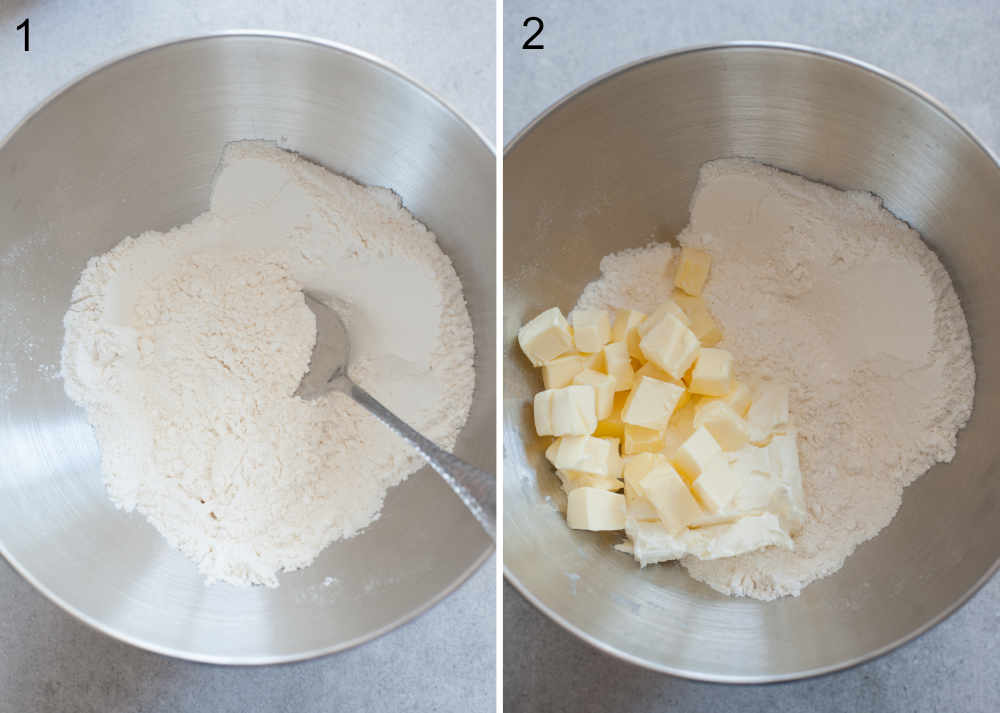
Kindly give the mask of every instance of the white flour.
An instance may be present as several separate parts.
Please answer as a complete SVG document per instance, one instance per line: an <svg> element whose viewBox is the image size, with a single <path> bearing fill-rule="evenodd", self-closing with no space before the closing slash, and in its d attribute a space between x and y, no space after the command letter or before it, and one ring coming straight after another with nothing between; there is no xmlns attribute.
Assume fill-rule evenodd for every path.
<svg viewBox="0 0 1000 713"><path fill-rule="evenodd" d="M751 384L767 376L792 385L791 410L797 428L809 517L791 552L773 549L716 561L683 560L691 575L722 592L766 599L797 594L811 581L835 572L856 547L886 526L900 507L903 488L937 462L953 459L957 433L971 415L975 377L967 324L947 272L916 233L881 207L879 200L868 193L844 192L744 160L721 160L704 165L692 204L691 223L678 237L679 243L708 249L714 260L704 296L725 330L723 346L733 352L742 374ZM667 244L607 256L601 263L602 277L585 289L576 308L629 307L647 311L670 296L671 283L661 277L673 251Z"/></svg>
<svg viewBox="0 0 1000 713"><path fill-rule="evenodd" d="M352 337L352 377L424 434L450 450L468 414L474 385L472 328L456 273L431 234L385 189L363 187L261 142L228 146L207 213L165 234L154 232L127 239L86 265L66 317L62 366L67 394L86 409L101 446L103 475L112 501L126 510L138 509L175 546L191 557L210 580L277 586L276 573L307 566L330 541L354 535L377 517L387 490L423 463L407 444L344 395L336 393L308 403L292 396L309 363L316 324L301 295L303 287L326 298L344 317Z"/></svg>

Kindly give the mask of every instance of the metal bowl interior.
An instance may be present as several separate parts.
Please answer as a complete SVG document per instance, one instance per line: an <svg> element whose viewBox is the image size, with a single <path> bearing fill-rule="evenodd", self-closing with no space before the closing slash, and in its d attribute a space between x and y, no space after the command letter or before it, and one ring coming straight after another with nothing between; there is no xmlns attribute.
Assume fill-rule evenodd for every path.
<svg viewBox="0 0 1000 713"><path fill-rule="evenodd" d="M489 554L493 544L441 479L426 467L389 493L381 518L362 535L328 547L311 568L282 576L279 589L205 586L194 565L170 547L142 517L116 511L103 491L96 442L82 412L65 397L58 370L63 315L83 265L125 236L185 223L206 208L212 180L224 143L242 138L269 139L363 183L390 187L402 197L406 207L435 232L462 280L475 332L477 393L456 453L487 471L495 465L495 154L482 137L438 99L390 67L352 50L292 36L244 33L188 40L153 48L105 66L63 90L23 123L0 149L0 302L3 306L0 411L0 551L29 580L61 606L106 633L151 650L197 660L222 663L263 663L301 659L350 647L408 620L458 586Z"/></svg>
<svg viewBox="0 0 1000 713"><path fill-rule="evenodd" d="M991 306L996 304L995 266L1000 263L1000 228L995 209L1000 197L1000 168L993 157L943 108L917 90L868 66L802 47L742 44L688 50L644 61L597 80L551 109L508 145L504 161L504 561L508 578L535 604L568 629L607 652L652 669L698 679L740 683L792 679L845 667L887 651L930 627L971 595L997 567L1000 550L1000 444L993 429L1000 416L1000 328ZM726 155L748 157L839 187L868 190L881 196L890 210L919 230L950 271L969 321L978 373L975 410L952 463L935 467L905 491L902 508L887 530L858 549L838 573L809 585L800 596L770 603L725 597L692 580L677 566L636 567L632 560L610 550L617 537L568 530L561 514L548 501L559 489L531 427L529 397L541 387L538 376L513 346L518 326L546 307L571 308L585 283L597 277L602 255L675 235L685 224L699 165Z"/></svg>

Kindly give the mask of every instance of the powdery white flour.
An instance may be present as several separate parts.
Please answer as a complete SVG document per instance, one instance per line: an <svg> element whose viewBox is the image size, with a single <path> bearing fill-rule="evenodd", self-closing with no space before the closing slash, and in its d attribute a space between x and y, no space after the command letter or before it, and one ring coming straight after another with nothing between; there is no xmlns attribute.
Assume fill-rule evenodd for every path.
<svg viewBox="0 0 1000 713"><path fill-rule="evenodd" d="M949 462L955 454L956 436L971 414L975 377L968 326L947 272L917 233L885 210L872 194L841 191L745 160L727 159L705 164L692 202L690 223L678 237L679 244L707 249L714 258L704 296L724 329L723 347L732 351L741 374L751 385L767 377L791 384L791 415L796 426L809 515L792 551L769 549L718 561L681 560L691 575L723 593L769 599L799 593L809 582L837 571L857 546L886 527L901 505L902 490L936 462ZM670 296L671 281L662 279L674 249L661 244L607 256L601 263L602 277L586 288L576 308L632 308L647 311Z"/></svg>
<svg viewBox="0 0 1000 713"><path fill-rule="evenodd" d="M210 210L183 227L128 238L86 265L66 316L62 366L67 394L85 408L102 450L102 469L108 491L116 506L141 512L168 540L195 561L209 580L277 586L277 572L307 566L329 542L356 534L378 516L386 491L423 463L403 440L339 392L308 402L292 396L308 366L316 334L315 321L301 294L304 287L338 309L353 339L351 377L437 444L451 450L468 414L474 387L473 335L458 276L432 234L403 208L389 190L361 186L265 143L244 142L228 146L213 189Z"/></svg>

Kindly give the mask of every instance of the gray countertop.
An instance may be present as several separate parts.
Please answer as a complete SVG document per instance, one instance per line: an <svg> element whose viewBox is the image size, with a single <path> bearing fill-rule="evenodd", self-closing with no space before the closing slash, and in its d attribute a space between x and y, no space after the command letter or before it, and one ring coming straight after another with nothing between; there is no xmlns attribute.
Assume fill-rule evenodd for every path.
<svg viewBox="0 0 1000 713"><path fill-rule="evenodd" d="M591 3L585 8L573 1L506 0L504 11L504 142L509 141L523 126L553 102L585 82L630 61L683 46L738 40L770 40L810 45L847 54L884 68L939 98L993 150L1000 150L1000 48L1000 15L994 0L945 3L931 1L810 3L797 0ZM652 673L606 656L561 629L524 600L508 583L504 587L504 709L521 713L679 711L769 711L997 711L1000 699L1000 577L996 577L957 613L925 635L880 659L844 672L802 682L752 687L733 687L692 682ZM531 15L544 19L543 51L520 49L529 33L521 25Z"/></svg>
<svg viewBox="0 0 1000 713"><path fill-rule="evenodd" d="M78 622L39 594L0 558L0 713L128 712L249 711L476 711L495 711L495 561L493 557L453 595L414 621L360 648L310 662L260 668L225 668L173 660L119 643ZM495 5L489 0L438 0L431 8L399 0L369 0L365 2L314 2L111 0L95 3L54 0L22 2L0 1L0 136L5 135L21 118L50 93L94 66L137 48L178 37L239 28L278 30L317 36L363 49L392 63L443 97L492 141L495 131ZM14 29L26 16L31 18L31 52L22 52L22 34Z"/></svg>

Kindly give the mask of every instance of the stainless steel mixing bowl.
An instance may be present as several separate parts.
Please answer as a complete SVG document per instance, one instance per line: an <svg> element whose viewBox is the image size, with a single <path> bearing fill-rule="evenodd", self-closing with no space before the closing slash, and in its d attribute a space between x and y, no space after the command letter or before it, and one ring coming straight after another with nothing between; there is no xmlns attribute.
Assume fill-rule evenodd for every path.
<svg viewBox="0 0 1000 713"><path fill-rule="evenodd" d="M994 431L1000 416L1000 323L996 318L996 267L1000 262L1000 167L988 151L939 104L914 88L871 67L841 57L801 47L741 44L691 49L644 61L596 80L550 109L509 144L504 159L504 561L508 578L526 597L563 626L606 652L654 669L697 679L738 682L790 679L841 668L885 652L926 630L966 600L996 569L1000 552L1000 443ZM686 224L690 199L700 164L725 155L750 157L839 187L869 190L883 197L888 208L919 230L949 269L968 317L978 374L975 409L952 464L935 467L905 491L902 509L885 532L859 548L839 572L806 588L801 596L769 603L725 597L690 579L680 566L653 566L640 571L631 559L610 550L617 537L568 530L563 517L545 499L559 489L531 427L528 399L541 383L514 345L517 326L546 307L571 308L584 285L598 275L603 254L673 236Z"/></svg>
<svg viewBox="0 0 1000 713"><path fill-rule="evenodd" d="M116 511L106 497L100 477L96 442L81 410L68 401L57 373L64 315L73 287L89 257L106 251L124 236L184 223L204 210L223 144L236 139L273 139L315 161L365 183L392 187L411 211L436 232L462 280L475 332L477 389L471 416L459 440L458 455L489 471L495 464L495 154L482 137L437 98L393 69L354 50L292 36L242 33L180 41L135 54L96 70L52 98L14 131L0 150L0 302L3 335L0 358L0 550L17 570L62 607L108 634L155 651L213 663L262 663L300 659L356 645L409 619L453 590L490 554L491 543L461 502L428 467L389 493L382 517L359 537L329 546L309 569L282 576L279 589L206 586L192 563L170 547L142 517Z"/></svg>

